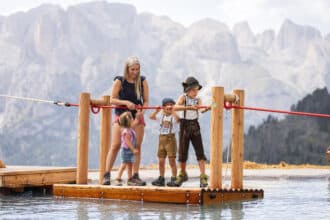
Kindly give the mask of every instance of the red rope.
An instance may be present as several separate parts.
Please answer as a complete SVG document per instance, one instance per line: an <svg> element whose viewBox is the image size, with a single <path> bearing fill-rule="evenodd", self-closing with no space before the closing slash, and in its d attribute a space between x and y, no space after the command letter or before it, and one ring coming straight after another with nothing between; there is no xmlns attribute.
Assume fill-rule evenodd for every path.
<svg viewBox="0 0 330 220"><path fill-rule="evenodd" d="M320 114L316 113L304 112L288 111L271 109L263 108L251 107L234 105L225 103L224 105L226 109L230 109L232 108L246 110L260 111L265 112L278 113L285 114L302 116L319 117L326 118L330 118L330 115L328 114Z"/></svg>
<svg viewBox="0 0 330 220"><path fill-rule="evenodd" d="M97 114L99 113L101 108L120 109L128 109L128 107L126 106L115 106L117 105L101 106L91 105L91 109L92 113ZM162 106L145 106L137 105L135 109L137 110L141 110L143 109L147 110L154 109L165 109L168 107ZM79 104L69 103L65 103L65 106L70 107L79 107ZM196 106L197 109L205 108L209 108L209 106Z"/></svg>
<svg viewBox="0 0 330 220"><path fill-rule="evenodd" d="M100 112L100 107L95 106L91 105L91 109L92 113L97 114Z"/></svg>
<svg viewBox="0 0 330 220"><path fill-rule="evenodd" d="M250 107L244 106L233 105L232 102L224 102L224 108L228 110L233 109L249 110L256 111L285 114L302 116L319 117L326 118L330 118L330 114L320 114L316 113L304 112L289 111L272 109L254 107ZM101 108L120 109L128 109L127 106L118 106L114 105L104 106L95 106L91 105L91 111L95 114L99 113ZM146 110L155 109L164 109L167 107L161 106L142 106L138 105L137 107L136 105L136 110L140 110L144 109ZM79 105L77 104L71 103L67 103L66 106L79 107ZM197 109L205 108L209 108L211 106L197 106L196 105Z"/></svg>
<svg viewBox="0 0 330 220"><path fill-rule="evenodd" d="M135 109L137 110L141 110L145 109L143 110L161 109L165 109L168 107L162 106L143 106L137 105ZM100 106L98 107L103 108L120 109L128 109L127 106L120 106L113 105L109 106ZM209 108L209 106L196 106L197 109L205 108Z"/></svg>

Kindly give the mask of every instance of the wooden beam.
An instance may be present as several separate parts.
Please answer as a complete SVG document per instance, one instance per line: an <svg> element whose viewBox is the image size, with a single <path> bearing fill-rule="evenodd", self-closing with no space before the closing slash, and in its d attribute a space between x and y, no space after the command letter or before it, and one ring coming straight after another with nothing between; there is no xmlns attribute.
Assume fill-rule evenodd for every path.
<svg viewBox="0 0 330 220"><path fill-rule="evenodd" d="M230 201L239 201L263 198L263 190L256 190L248 189L244 190L224 189L216 190L196 188L174 187L136 186L113 186L91 185L60 184L59 184L55 184L53 187L53 195L60 197L87 198L109 199L122 200L128 200L150 202L165 203L188 204L203 204L201 205L219 204Z"/></svg>
<svg viewBox="0 0 330 220"><path fill-rule="evenodd" d="M95 106L105 106L111 103L106 102L108 101L103 98L99 100L97 99L91 99L91 104Z"/></svg>
<svg viewBox="0 0 330 220"><path fill-rule="evenodd" d="M223 114L224 92L224 87L212 87L212 103L215 103L215 107L212 107L211 112L211 135L210 140L211 138L210 161L210 189L222 188L222 156L223 122Z"/></svg>
<svg viewBox="0 0 330 220"><path fill-rule="evenodd" d="M243 165L244 159L243 155L244 151L244 110L234 108L233 110L232 108L232 140L231 153L232 165L231 170L232 168L231 179L231 188L236 189L243 189ZM236 94L239 98L239 100L237 104L241 106L244 106L244 91L242 90L234 90L234 94Z"/></svg>
<svg viewBox="0 0 330 220"><path fill-rule="evenodd" d="M8 166L8 167L0 170L0 188L18 188L31 187L46 186L50 186L56 183L71 183L75 182L76 174L76 168L48 167L30 167L12 166Z"/></svg>
<svg viewBox="0 0 330 220"><path fill-rule="evenodd" d="M225 94L224 96L224 100L227 102L236 102L237 100L236 101L237 97L235 94Z"/></svg>
<svg viewBox="0 0 330 220"><path fill-rule="evenodd" d="M255 199L262 199L264 196L264 191L262 190L251 190L253 189L243 190L222 189L220 190L202 190L201 200L201 204L204 205L220 204L224 202L235 201L241 201Z"/></svg>
<svg viewBox="0 0 330 220"><path fill-rule="evenodd" d="M131 186L112 186L92 185L58 184L53 185L53 195L57 196L66 197L73 197L96 198L108 199L127 200L141 201L152 202L167 203L190 204L200 204L200 198L201 188L182 188L176 187L172 188L168 187L155 187L145 186L141 187Z"/></svg>
<svg viewBox="0 0 330 220"><path fill-rule="evenodd" d="M108 153L110 147L111 127L111 109L107 108L102 108L101 113L101 129L100 134L101 132L100 139L100 151L99 172L99 184L102 184L103 176L103 175L105 171L107 152ZM110 96L103 96L103 99L106 104L106 105L110 105Z"/></svg>
<svg viewBox="0 0 330 220"><path fill-rule="evenodd" d="M76 182L79 184L87 184L88 168L88 156L89 134L89 128L90 106L90 94L88 93L81 93L80 96L79 107L78 126L78 130L77 163L77 173Z"/></svg>

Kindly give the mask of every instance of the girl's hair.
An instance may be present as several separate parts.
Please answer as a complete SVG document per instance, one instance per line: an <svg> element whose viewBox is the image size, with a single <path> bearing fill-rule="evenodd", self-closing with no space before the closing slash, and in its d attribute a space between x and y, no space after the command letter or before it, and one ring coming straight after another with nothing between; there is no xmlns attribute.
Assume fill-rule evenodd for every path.
<svg viewBox="0 0 330 220"><path fill-rule="evenodd" d="M133 65L136 64L138 64L140 67L140 63L138 58L134 56L130 57L128 57L125 63L124 69L123 73L124 79L127 79L128 75L128 68ZM135 82L135 90L138 101L139 100L141 99L141 87L142 89L141 83L140 70L139 72Z"/></svg>
<svg viewBox="0 0 330 220"><path fill-rule="evenodd" d="M119 118L119 122L118 120L120 126L127 128L130 128L131 127L131 123L132 115L130 112L125 112L121 114Z"/></svg>

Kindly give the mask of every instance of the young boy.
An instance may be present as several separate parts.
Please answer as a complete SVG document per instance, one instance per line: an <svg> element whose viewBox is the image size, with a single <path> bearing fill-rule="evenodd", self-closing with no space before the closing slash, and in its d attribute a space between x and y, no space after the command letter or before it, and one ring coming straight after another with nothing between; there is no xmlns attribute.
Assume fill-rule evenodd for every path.
<svg viewBox="0 0 330 220"><path fill-rule="evenodd" d="M203 113L209 110L209 108L200 109L196 108L202 104L201 99L197 97L199 90L203 87L199 84L198 80L193 77L189 77L182 83L184 91L184 94L179 97L175 106L175 110L179 110L184 111L180 118L179 147L179 160L181 169L174 184L177 186L181 186L183 182L188 181L188 176L186 172L186 163L188 156L189 144L191 140L197 158L200 171L200 187L206 187L208 184L207 180L208 178L205 172L205 163L206 157L204 153L204 149L200 130L200 126L198 120L199 116L199 112Z"/></svg>
<svg viewBox="0 0 330 220"><path fill-rule="evenodd" d="M156 180L152 182L152 185L159 186L165 186L165 180L164 176L165 172L165 161L167 156L168 158L172 173L171 181L167 183L167 186L173 187L177 185L175 183L176 179L177 171L175 159L176 159L177 147L175 134L178 129L179 118L173 109L175 102L172 98L163 98L162 103L163 109L161 114L159 116L160 108L151 113L150 119L159 121L160 125L159 133L159 143L157 156L159 161L159 170L160 176Z"/></svg>

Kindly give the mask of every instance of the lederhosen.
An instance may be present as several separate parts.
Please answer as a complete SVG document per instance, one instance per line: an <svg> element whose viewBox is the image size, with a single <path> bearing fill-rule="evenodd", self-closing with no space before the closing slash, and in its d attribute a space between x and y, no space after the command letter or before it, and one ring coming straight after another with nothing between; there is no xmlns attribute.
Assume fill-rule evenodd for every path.
<svg viewBox="0 0 330 220"><path fill-rule="evenodd" d="M135 83L130 83L121 76L117 76L114 78L114 82L117 79L121 81L121 91L120 89L119 94L118 98L121 100L126 100L130 101L136 105L143 105L143 81L145 80L145 76L141 76L141 96L139 100L138 97L137 97L135 89ZM123 109L117 108L115 110L115 114L119 117L122 113L127 111L127 109ZM130 110L130 111L132 114L132 115L134 119L137 111L135 110Z"/></svg>
<svg viewBox="0 0 330 220"><path fill-rule="evenodd" d="M159 138L158 154L157 152L158 157L162 157L163 158L167 156L170 157L174 158L176 157L177 147L175 133L172 133L173 129L174 119L172 115L171 118L170 126L168 134L162 134L160 133ZM165 117L165 115L163 114L161 119L160 126L160 132L161 132L161 130L164 125L163 125ZM167 155L162 155L165 154Z"/></svg>
<svg viewBox="0 0 330 220"><path fill-rule="evenodd" d="M186 110L184 110L182 119L180 119L179 145L179 157L178 161L181 162L186 162L188 158L189 146L190 141L191 141L194 148L197 160L207 160L204 151L200 129L200 126L198 121L198 117L195 119L189 120L191 119L186 119ZM184 106L187 106L186 99L188 98L185 96L184 102ZM197 112L197 116L198 114L198 110L196 110Z"/></svg>

